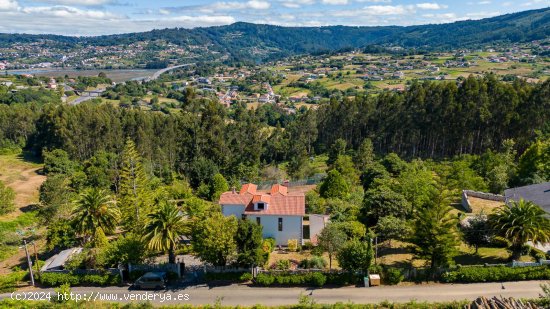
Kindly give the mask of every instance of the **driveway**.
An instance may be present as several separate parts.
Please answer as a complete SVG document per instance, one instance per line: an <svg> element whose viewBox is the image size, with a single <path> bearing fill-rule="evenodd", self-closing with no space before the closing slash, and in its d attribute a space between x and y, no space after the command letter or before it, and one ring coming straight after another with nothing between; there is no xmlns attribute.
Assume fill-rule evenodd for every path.
<svg viewBox="0 0 550 309"><path fill-rule="evenodd" d="M540 285L544 281L526 281L522 282L505 282L503 290L501 283L460 284L433 284L391 287L391 286L364 288L349 287L316 289L306 288L270 288L250 287L242 285L232 285L219 287L197 286L161 291L140 291L132 290L127 287L108 287L102 288L92 287L88 288L78 287L72 288L72 292L88 299L124 302L138 301L147 299L156 304L186 304L199 305L214 304L219 301L224 305L234 306L238 305L249 306L260 304L268 306L296 304L300 295L308 295L320 304L331 304L339 302L368 303L377 303L387 300L393 302L407 302L412 300L434 302L461 300L473 300L480 296L492 297L497 296L521 298L537 298L541 292ZM54 293L53 289L34 289L29 291L50 292ZM11 294L1 294L0 298L9 298Z"/></svg>

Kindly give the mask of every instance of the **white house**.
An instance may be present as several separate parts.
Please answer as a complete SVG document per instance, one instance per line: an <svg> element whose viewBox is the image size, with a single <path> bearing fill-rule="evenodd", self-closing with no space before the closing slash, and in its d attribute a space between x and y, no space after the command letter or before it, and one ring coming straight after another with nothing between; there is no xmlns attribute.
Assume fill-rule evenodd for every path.
<svg viewBox="0 0 550 309"><path fill-rule="evenodd" d="M263 226L263 238L274 238L277 245L287 245L289 239L297 239L300 244L303 240L303 218L305 214L305 195L302 193L289 193L288 188L282 185L276 184L272 186L271 190L264 192L258 192L256 184L244 184L239 192L233 191L226 192L221 195L219 203L222 208L222 213L226 216L235 216L239 218L251 220Z"/></svg>

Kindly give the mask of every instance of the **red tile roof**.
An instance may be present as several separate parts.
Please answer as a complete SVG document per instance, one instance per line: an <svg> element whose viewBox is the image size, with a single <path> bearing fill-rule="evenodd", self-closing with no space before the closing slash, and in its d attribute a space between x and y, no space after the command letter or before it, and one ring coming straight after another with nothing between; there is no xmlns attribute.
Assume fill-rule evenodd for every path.
<svg viewBox="0 0 550 309"><path fill-rule="evenodd" d="M274 185L271 189L270 193L260 194L256 194L257 186L253 184L244 184L239 193L230 191L222 194L220 198L219 204L224 205L245 205L245 214L254 215L292 215L301 216L305 215L305 195L302 193L288 194L288 188L281 185ZM254 203L258 202L264 202L268 204L267 209L263 210L254 210Z"/></svg>
<svg viewBox="0 0 550 309"><path fill-rule="evenodd" d="M270 194L273 195L280 194L286 196L288 193L288 188L279 184L276 184L272 186Z"/></svg>

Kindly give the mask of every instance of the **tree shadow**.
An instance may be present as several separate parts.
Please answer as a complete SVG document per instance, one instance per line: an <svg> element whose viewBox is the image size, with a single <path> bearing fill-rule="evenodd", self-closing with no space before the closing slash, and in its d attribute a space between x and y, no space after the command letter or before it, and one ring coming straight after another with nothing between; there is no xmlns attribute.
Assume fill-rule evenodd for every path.
<svg viewBox="0 0 550 309"><path fill-rule="evenodd" d="M479 254L471 253L463 253L454 257L455 263L463 265L470 265L493 264L499 264L506 263L510 260L507 258L495 256L484 256Z"/></svg>
<svg viewBox="0 0 550 309"><path fill-rule="evenodd" d="M17 155L18 158L24 161L32 163L39 164L43 163L42 158L34 153L29 151L25 151Z"/></svg>

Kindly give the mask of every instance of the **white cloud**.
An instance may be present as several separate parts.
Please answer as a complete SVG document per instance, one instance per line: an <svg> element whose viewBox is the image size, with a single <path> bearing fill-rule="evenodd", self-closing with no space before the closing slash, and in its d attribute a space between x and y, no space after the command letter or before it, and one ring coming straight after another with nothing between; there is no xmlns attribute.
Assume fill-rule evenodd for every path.
<svg viewBox="0 0 550 309"><path fill-rule="evenodd" d="M305 5L310 5L315 3L315 0L283 0L282 2L281 0L281 5L287 8L299 8Z"/></svg>
<svg viewBox="0 0 550 309"><path fill-rule="evenodd" d="M443 5L436 3L420 3L415 5L420 9L429 10L436 10L448 8L448 6L447 5Z"/></svg>
<svg viewBox="0 0 550 309"><path fill-rule="evenodd" d="M112 0L45 0L41 2L46 2L65 5L69 5L74 6L74 5L85 6L98 6L111 3L114 1Z"/></svg>
<svg viewBox="0 0 550 309"><path fill-rule="evenodd" d="M348 0L322 0L323 5L324 4L333 5L344 5L348 4Z"/></svg>
<svg viewBox="0 0 550 309"><path fill-rule="evenodd" d="M0 0L0 11L4 11L17 10L19 7L18 2L14 0Z"/></svg>
<svg viewBox="0 0 550 309"><path fill-rule="evenodd" d="M361 2L378 3L390 3L393 1L391 0L356 0L357 2Z"/></svg>
<svg viewBox="0 0 550 309"><path fill-rule="evenodd" d="M383 6L381 5L372 5L374 6L369 6L365 7L366 12L367 10L372 15L401 15L405 14L410 10L406 7L401 5L394 6L388 5Z"/></svg>
<svg viewBox="0 0 550 309"><path fill-rule="evenodd" d="M95 10L84 10L72 7L64 6L54 6L50 7L42 6L40 7L26 7L21 10L24 13L32 15L36 15L49 16L63 18L86 18L99 20L106 19L113 19L119 17L115 14L103 11Z"/></svg>
<svg viewBox="0 0 550 309"><path fill-rule="evenodd" d="M481 5L486 5L491 4L491 1L485 0L487 1L479 1L478 4Z"/></svg>
<svg viewBox="0 0 550 309"><path fill-rule="evenodd" d="M217 2L210 5L203 6L203 10L208 11L231 10L242 10L249 9L260 10L264 10L268 9L272 6L269 2L260 0L252 0L245 2Z"/></svg>

